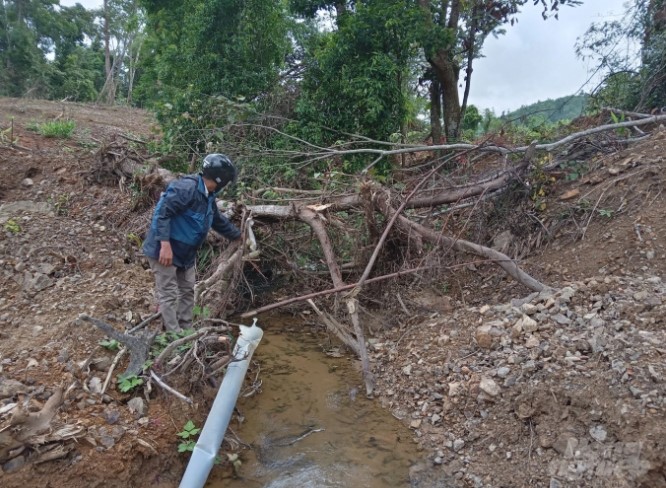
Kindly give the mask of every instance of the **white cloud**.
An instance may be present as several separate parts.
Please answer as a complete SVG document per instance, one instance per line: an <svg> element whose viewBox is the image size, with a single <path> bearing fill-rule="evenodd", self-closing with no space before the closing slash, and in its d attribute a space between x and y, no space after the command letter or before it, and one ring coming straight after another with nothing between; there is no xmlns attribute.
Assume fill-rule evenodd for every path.
<svg viewBox="0 0 666 488"><path fill-rule="evenodd" d="M576 57L574 48L577 38L581 37L592 23L621 18L624 0L587 0L579 8L561 7L559 20L551 19L543 21L540 6L533 7L530 1L518 16L518 24L506 27L507 33L497 38L489 37L483 49L484 58L475 60L469 102L482 109L491 108L498 114L541 100L573 94L584 88L590 90L594 86L584 86L594 67Z"/></svg>
<svg viewBox="0 0 666 488"><path fill-rule="evenodd" d="M73 6L76 4L80 4L88 10L101 8L103 4L103 0L60 0L60 6Z"/></svg>

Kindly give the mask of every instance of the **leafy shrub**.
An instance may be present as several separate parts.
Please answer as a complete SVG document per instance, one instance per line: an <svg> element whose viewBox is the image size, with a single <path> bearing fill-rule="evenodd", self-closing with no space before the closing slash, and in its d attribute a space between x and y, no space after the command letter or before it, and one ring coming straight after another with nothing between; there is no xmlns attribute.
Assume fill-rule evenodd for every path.
<svg viewBox="0 0 666 488"><path fill-rule="evenodd" d="M67 139L71 137L76 127L76 123L71 120L63 120L61 121L51 121L28 127L34 129L41 135L45 137Z"/></svg>

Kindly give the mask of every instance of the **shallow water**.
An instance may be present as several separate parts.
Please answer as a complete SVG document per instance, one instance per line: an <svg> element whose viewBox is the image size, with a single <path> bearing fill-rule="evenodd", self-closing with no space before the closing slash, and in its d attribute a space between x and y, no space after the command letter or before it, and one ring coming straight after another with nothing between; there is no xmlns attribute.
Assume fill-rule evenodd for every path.
<svg viewBox="0 0 666 488"><path fill-rule="evenodd" d="M232 423L231 427L242 441L252 445L252 450L243 451L240 479L216 479L214 469L207 487L216 488L226 487L235 488L262 487L266 488L353 487L381 488L409 486L408 468L419 458L408 429L375 402L366 398L360 372L354 367L354 359L329 357L323 351L319 340L307 334L277 334L268 330L255 353L254 360L260 364L262 384L260 395L238 401L237 408L245 418L243 424Z"/></svg>

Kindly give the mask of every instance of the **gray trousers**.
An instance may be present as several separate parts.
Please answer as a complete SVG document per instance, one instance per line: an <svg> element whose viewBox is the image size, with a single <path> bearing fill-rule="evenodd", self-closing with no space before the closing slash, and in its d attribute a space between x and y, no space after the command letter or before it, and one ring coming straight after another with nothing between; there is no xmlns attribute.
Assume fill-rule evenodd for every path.
<svg viewBox="0 0 666 488"><path fill-rule="evenodd" d="M163 266L155 259L147 258L155 277L157 295L159 302L159 307L166 331L175 331L191 327L192 322L194 302L195 266L188 268L179 268L175 266Z"/></svg>

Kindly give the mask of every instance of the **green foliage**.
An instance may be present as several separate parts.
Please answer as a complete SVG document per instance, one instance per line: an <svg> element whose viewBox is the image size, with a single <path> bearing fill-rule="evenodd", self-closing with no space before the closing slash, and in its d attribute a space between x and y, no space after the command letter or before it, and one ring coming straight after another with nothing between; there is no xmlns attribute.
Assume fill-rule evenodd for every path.
<svg viewBox="0 0 666 488"><path fill-rule="evenodd" d="M4 230L13 234L17 234L21 232L21 227L16 220L12 219L9 219L4 223L3 228Z"/></svg>
<svg viewBox="0 0 666 488"><path fill-rule="evenodd" d="M178 332L167 332L157 335L153 344L150 354L151 357L157 357L171 342L188 336L194 333L194 329L184 329ZM185 344L176 349L179 351L184 351L190 348L192 344Z"/></svg>
<svg viewBox="0 0 666 488"><path fill-rule="evenodd" d="M113 339L105 339L98 342L99 345L111 351L115 351L119 349L120 344L117 340Z"/></svg>
<svg viewBox="0 0 666 488"><path fill-rule="evenodd" d="M135 247L140 248L142 247L143 242L140 236L132 232L131 232L126 235L127 241L134 245Z"/></svg>
<svg viewBox="0 0 666 488"><path fill-rule="evenodd" d="M597 63L596 71L607 76L594 95L593 109L610 106L623 109L645 111L666 105L666 84L662 83L666 75L666 32L664 21L666 5L663 0L639 1L625 3L625 13L621 19L592 24L576 46L577 55L585 60L591 60ZM639 46L638 53L635 46Z"/></svg>
<svg viewBox="0 0 666 488"><path fill-rule="evenodd" d="M502 121L509 121L516 125L535 127L539 125L544 125L570 121L580 116L585 112L589 99L588 95L572 95L553 99L548 99L544 101L540 101L520 108L501 117Z"/></svg>
<svg viewBox="0 0 666 488"><path fill-rule="evenodd" d="M51 96L61 99L65 98L77 101L95 101L99 90L103 84L103 78L104 66L102 53L76 45L70 53L55 62L50 74L50 81L52 88Z"/></svg>
<svg viewBox="0 0 666 488"><path fill-rule="evenodd" d="M196 444L196 439L200 433L201 429L196 427L195 423L191 420L188 420L184 426L182 431L175 434L182 439L178 446L178 453L188 452L192 452Z"/></svg>
<svg viewBox="0 0 666 488"><path fill-rule="evenodd" d="M52 97L61 95L91 100L90 80L99 79L98 74L82 68L81 58L88 58L83 53L94 49L86 43L86 39L94 39L98 28L94 23L94 14L79 5L68 7L59 5L59 2L51 0L37 0L28 2L21 0L0 1L0 64L3 68L0 72L0 96L31 96ZM76 84L76 90L70 91Z"/></svg>
<svg viewBox="0 0 666 488"><path fill-rule="evenodd" d="M36 131L44 137L66 139L71 137L76 127L76 123L71 120L58 120L56 121L50 121L39 124L36 127Z"/></svg>
<svg viewBox="0 0 666 488"><path fill-rule="evenodd" d="M154 109L163 131L163 152L187 155L193 153L204 154L207 148L216 146L225 142L225 134L224 127L231 124L244 122L252 111L249 105L233 101L221 95L215 96L204 95L198 86L191 84L182 89L176 89L166 88L157 94L157 100L154 105ZM181 172L188 172L186 157L164 166L172 171Z"/></svg>
<svg viewBox="0 0 666 488"><path fill-rule="evenodd" d="M612 210L608 209L599 209L598 211L601 216L609 219L613 217L614 212Z"/></svg>
<svg viewBox="0 0 666 488"><path fill-rule="evenodd" d="M345 14L344 21L340 20L336 32L313 32L303 40L306 52L304 61L306 68L296 111L300 122L299 135L303 138L318 144L332 145L341 135L329 131L323 131L320 127L329 127L349 133L361 134L377 140L388 140L390 135L401 131L401 126L408 116L407 89L412 79L411 62L415 53L414 30L420 19L418 9L405 6L404 2L375 0L356 4L354 12ZM370 161L360 158L351 158L345 161L345 171L353 171L365 166Z"/></svg>
<svg viewBox="0 0 666 488"><path fill-rule="evenodd" d="M614 124L618 124L619 123L624 122L625 118L624 114L617 114L611 111L610 115L612 120ZM617 134L621 137L626 137L630 133L629 132L628 128L626 128L622 127L622 128L615 129L616 134Z"/></svg>
<svg viewBox="0 0 666 488"><path fill-rule="evenodd" d="M641 81L640 76L635 73L622 72L608 76L600 88L591 99L590 108L591 111L596 111L606 107L611 107L628 110L633 110L638 106L640 101Z"/></svg>
<svg viewBox="0 0 666 488"><path fill-rule="evenodd" d="M54 198L50 198L49 201L54 207L57 215L62 216L66 216L69 214L70 198L70 193L63 193Z"/></svg>
<svg viewBox="0 0 666 488"><path fill-rule="evenodd" d="M560 164L560 168L565 171L565 181L575 181L581 178L588 171L588 167L586 161L568 161Z"/></svg>
<svg viewBox="0 0 666 488"><path fill-rule="evenodd" d="M143 384L144 380L136 375L128 375L126 376L122 376L118 377L118 387L121 392L126 393Z"/></svg>
<svg viewBox="0 0 666 488"><path fill-rule="evenodd" d="M200 319L204 319L210 317L210 309L207 307L202 307L199 305L195 305L193 309L193 316L196 318Z"/></svg>
<svg viewBox="0 0 666 488"><path fill-rule="evenodd" d="M287 36L287 18L283 3L252 0L241 2L234 0L207 0L158 2L153 0L144 0L149 29L144 49L151 54L145 61L137 95L155 109L170 151L188 154L206 152L206 148L220 143L224 138L224 126L244 121L249 108L247 104L258 101L277 84L280 69L291 46Z"/></svg>

